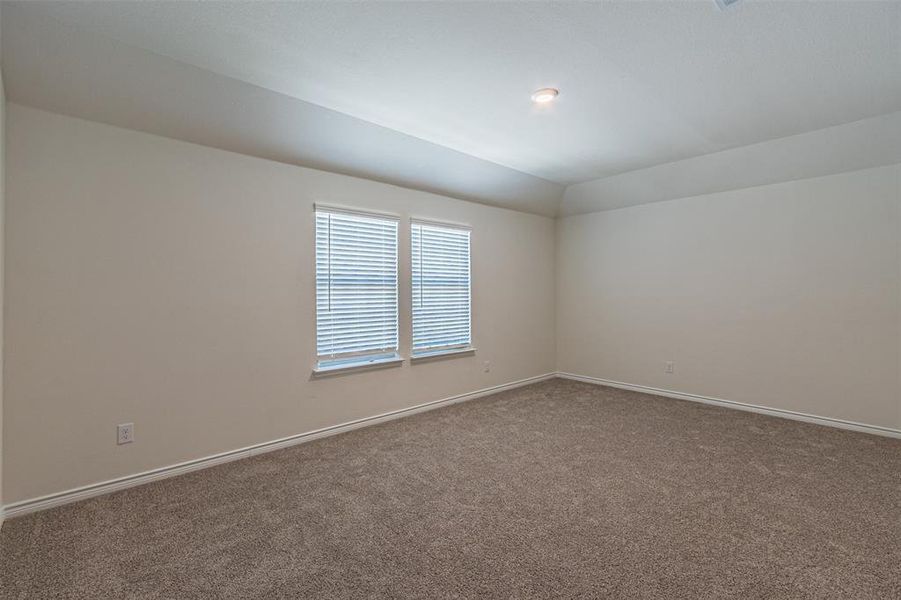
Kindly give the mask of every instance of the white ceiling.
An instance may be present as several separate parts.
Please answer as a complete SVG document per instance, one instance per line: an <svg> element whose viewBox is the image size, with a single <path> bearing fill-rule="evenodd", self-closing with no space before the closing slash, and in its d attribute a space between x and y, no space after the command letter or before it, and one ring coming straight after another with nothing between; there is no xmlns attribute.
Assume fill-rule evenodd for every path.
<svg viewBox="0 0 901 600"><path fill-rule="evenodd" d="M200 72L220 75L217 85L240 97L240 81L300 102L292 110L310 112L310 103L429 143L434 160L417 168L438 177L461 154L480 159L488 187L492 177L515 180L517 191L498 189L487 202L550 214L560 202L563 185L586 181L810 131L901 110L901 2L769 2L744 0L724 11L711 0L691 2L597 2L593 3L419 2L245 2L34 2L24 6L4 5L4 68L11 97L39 105L38 96L57 96L48 108L68 113L91 112L91 107L65 108L72 76L59 83L29 72L54 62L58 68L86 68L96 91L104 78L144 80L149 87L159 81L113 69L97 50L88 51L82 35L61 46L53 26L26 28L26 21L38 14L126 45L152 52L160 70L176 71L174 63L162 68L162 58L199 69L180 77L206 81ZM528 100L531 90L546 86L558 87L562 94L551 106L537 107ZM404 157L400 154L386 180L407 184ZM456 191L457 180L430 186L438 191L480 200L480 194ZM109 102L92 93L93 115L114 112ZM182 82L173 76L169 94L183 94ZM511 197L531 191L527 205L517 206ZM344 170L369 176L365 169L349 167ZM138 129L153 130L149 125L125 123ZM458 151L446 156L433 146ZM33 60L18 59L27 49ZM409 138L404 148L417 147Z"/></svg>
<svg viewBox="0 0 901 600"><path fill-rule="evenodd" d="M258 157L365 178L512 209L551 216L556 214L565 186L554 183L288 96L150 52L65 24L34 10L34 4L2 4L2 48L3 77L8 100L37 108Z"/></svg>
<svg viewBox="0 0 901 600"><path fill-rule="evenodd" d="M568 186L558 211L558 215L580 214L769 184L810 178L880 166L901 163L901 111L836 126L646 168Z"/></svg>

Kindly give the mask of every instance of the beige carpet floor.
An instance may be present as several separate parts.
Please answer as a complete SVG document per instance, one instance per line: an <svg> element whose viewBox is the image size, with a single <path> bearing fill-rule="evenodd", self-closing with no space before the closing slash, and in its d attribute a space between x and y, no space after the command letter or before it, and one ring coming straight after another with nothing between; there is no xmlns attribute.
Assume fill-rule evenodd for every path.
<svg viewBox="0 0 901 600"><path fill-rule="evenodd" d="M424 598L720 598L901 599L901 441L561 380L551 381L8 521L0 533L0 597L5 598L177 599Z"/></svg>

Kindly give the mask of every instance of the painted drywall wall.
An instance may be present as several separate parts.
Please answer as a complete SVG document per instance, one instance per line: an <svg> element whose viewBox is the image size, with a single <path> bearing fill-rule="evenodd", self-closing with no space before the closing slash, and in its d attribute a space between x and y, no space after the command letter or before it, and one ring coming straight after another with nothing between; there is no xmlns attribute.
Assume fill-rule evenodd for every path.
<svg viewBox="0 0 901 600"><path fill-rule="evenodd" d="M901 164L564 218L558 220L557 251L558 370L581 375L893 428L901 427L899 388L899 299L899 216ZM665 361L674 361L674 374L664 374Z"/></svg>
<svg viewBox="0 0 901 600"><path fill-rule="evenodd" d="M8 104L7 366L5 503L11 503L554 371L554 220L232 153ZM401 215L400 285L402 353L409 342L409 217L472 224L473 334L478 351L472 356L311 381L314 358L313 202L329 203ZM136 443L116 446L116 424L134 421Z"/></svg>
<svg viewBox="0 0 901 600"><path fill-rule="evenodd" d="M5 124L6 102L2 71L0 69L0 527L2 527L4 517L2 509L3 503L3 462L4 458L3 447L3 430L4 426L3 415L4 411L3 394L3 342L4 306L3 301L4 295L3 291L4 271L4 250L5 244L4 240L5 188L4 182L5 178Z"/></svg>

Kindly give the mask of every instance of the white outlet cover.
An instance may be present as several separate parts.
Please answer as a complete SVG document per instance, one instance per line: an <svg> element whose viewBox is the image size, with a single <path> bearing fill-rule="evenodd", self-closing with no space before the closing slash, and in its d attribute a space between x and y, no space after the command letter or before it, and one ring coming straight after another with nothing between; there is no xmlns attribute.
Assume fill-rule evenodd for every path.
<svg viewBox="0 0 901 600"><path fill-rule="evenodd" d="M126 423L118 425L117 430L117 443L120 445L134 442L134 423Z"/></svg>

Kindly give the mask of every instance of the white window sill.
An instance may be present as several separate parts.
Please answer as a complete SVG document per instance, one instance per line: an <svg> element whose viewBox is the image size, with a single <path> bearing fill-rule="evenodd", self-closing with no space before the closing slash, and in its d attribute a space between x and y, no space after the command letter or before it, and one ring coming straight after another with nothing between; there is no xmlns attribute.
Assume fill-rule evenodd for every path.
<svg viewBox="0 0 901 600"><path fill-rule="evenodd" d="M394 367L399 366L405 361L397 354L388 356L382 356L375 358L362 358L355 360L338 361L331 364L327 363L317 365L313 370L313 378L318 378L353 373L363 371Z"/></svg>
<svg viewBox="0 0 901 600"><path fill-rule="evenodd" d="M437 350L411 355L411 363L414 364L436 360L474 355L476 351L476 347L470 347L446 349Z"/></svg>

